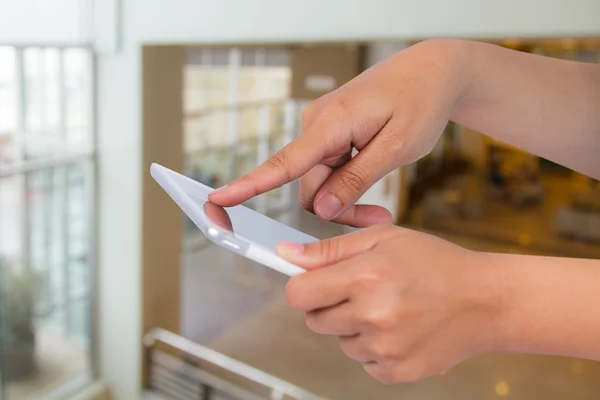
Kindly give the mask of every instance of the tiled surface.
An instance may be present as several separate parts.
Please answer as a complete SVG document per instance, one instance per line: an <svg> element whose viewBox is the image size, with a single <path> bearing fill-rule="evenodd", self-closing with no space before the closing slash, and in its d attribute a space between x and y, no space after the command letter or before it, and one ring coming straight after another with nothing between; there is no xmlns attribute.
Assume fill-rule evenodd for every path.
<svg viewBox="0 0 600 400"><path fill-rule="evenodd" d="M498 399L497 390L502 394L507 388L511 399L529 400L534 399L556 400L569 399L600 399L600 363L554 357L519 355L486 356L470 360L448 371L444 375L429 378L415 384L394 386L383 386L366 374L359 364L346 358L338 348L335 339L311 333L305 326L302 315L289 310L282 299L273 302L256 313L248 317L212 343L210 347L331 399L404 399L408 400L461 399Z"/></svg>
<svg viewBox="0 0 600 400"><path fill-rule="evenodd" d="M496 355L477 358L459 365L442 376L433 377L411 385L387 387L380 384L365 373L360 365L346 358L333 338L317 335L307 329L302 315L289 309L284 302L284 277L213 246L197 254L189 254L184 257L183 335L314 392L332 399L404 399L411 400L494 399L502 397L519 400L542 399L600 399L600 363L554 357L522 355ZM323 223L310 216L302 216L301 229L321 238L343 233L339 226ZM521 253L524 249L454 236L450 239L466 247L478 250Z"/></svg>
<svg viewBox="0 0 600 400"><path fill-rule="evenodd" d="M201 250L184 254L182 260L182 334L200 343L205 344L238 322L280 296L287 280L285 276L218 247L211 245ZM295 220L300 222L303 231L316 237L322 238L331 237L343 233L344 229L338 225L323 223L307 212L300 218L296 217Z"/></svg>

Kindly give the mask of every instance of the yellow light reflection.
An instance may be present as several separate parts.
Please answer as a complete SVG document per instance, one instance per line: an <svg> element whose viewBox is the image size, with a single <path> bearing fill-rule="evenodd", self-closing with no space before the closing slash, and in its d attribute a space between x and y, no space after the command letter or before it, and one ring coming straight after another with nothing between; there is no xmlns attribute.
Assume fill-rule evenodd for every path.
<svg viewBox="0 0 600 400"><path fill-rule="evenodd" d="M563 38L565 39L561 39L560 42L561 47L565 50L572 50L576 48L577 46L577 42L575 39L569 38Z"/></svg>
<svg viewBox="0 0 600 400"><path fill-rule="evenodd" d="M517 238L517 243L521 246L528 246L532 243L532 239L530 234L525 232L521 233L520 233Z"/></svg>
<svg viewBox="0 0 600 400"><path fill-rule="evenodd" d="M511 49L515 49L519 48L522 44L522 40L519 38L509 38L503 41L504 46Z"/></svg>
<svg viewBox="0 0 600 400"><path fill-rule="evenodd" d="M495 394L501 397L505 397L508 396L510 392L510 388L507 382L503 381L501 381L496 383L495 388Z"/></svg>

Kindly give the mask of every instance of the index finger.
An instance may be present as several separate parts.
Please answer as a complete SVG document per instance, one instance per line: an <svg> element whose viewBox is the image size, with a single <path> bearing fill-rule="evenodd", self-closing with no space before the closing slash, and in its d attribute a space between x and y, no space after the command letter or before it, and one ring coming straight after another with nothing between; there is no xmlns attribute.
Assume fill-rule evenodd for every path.
<svg viewBox="0 0 600 400"><path fill-rule="evenodd" d="M246 175L213 192L208 196L211 202L224 207L237 205L253 197L279 187L298 178L306 173L323 159L325 155L324 129L316 129L299 137L284 147L255 169Z"/></svg>
<svg viewBox="0 0 600 400"><path fill-rule="evenodd" d="M353 284L354 275L349 272L356 267L356 262L352 260L343 261L343 262L297 275L291 278L286 285L286 298L290 307L296 311L309 312L320 309L336 306L346 301L350 300L351 288Z"/></svg>
<svg viewBox="0 0 600 400"><path fill-rule="evenodd" d="M220 206L210 202L206 202L203 207L205 214L213 223L222 228L230 232L233 232L233 226L230 218L226 210Z"/></svg>

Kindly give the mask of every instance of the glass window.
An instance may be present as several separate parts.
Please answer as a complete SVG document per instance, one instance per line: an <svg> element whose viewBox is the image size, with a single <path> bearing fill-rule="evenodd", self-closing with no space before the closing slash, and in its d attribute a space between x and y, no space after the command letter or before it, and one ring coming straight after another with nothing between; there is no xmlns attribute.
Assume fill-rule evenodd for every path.
<svg viewBox="0 0 600 400"><path fill-rule="evenodd" d="M91 123L90 113L91 107L91 57L85 49L75 48L60 49L56 48L28 48L23 51L22 61L23 75L23 105L25 158L30 159L55 157L59 154L80 152L89 150Z"/></svg>
<svg viewBox="0 0 600 400"><path fill-rule="evenodd" d="M64 134L68 145L75 148L89 146L91 136L90 132L91 128L91 117L90 113L91 107L91 70L90 66L91 62L91 56L86 50L80 49L66 49L63 55L64 69L64 84L65 130Z"/></svg>
<svg viewBox="0 0 600 400"><path fill-rule="evenodd" d="M12 142L20 142L24 146L12 146L10 156L2 158L2 163L13 168L0 171L0 345L4 350L0 359L0 397L4 400L39 398L71 382L91 375L92 270L93 266L91 234L94 220L90 205L93 185L92 160L89 156L91 137L92 72L89 52L83 49L43 48L0 48L0 155L7 155L1 138L8 137ZM43 168L29 161L38 157L53 160ZM66 154L82 156L78 162L65 158Z"/></svg>
<svg viewBox="0 0 600 400"><path fill-rule="evenodd" d="M233 48L191 48L188 53L188 63L184 75L184 108L186 115L184 123L185 135L184 146L187 157L186 174L212 187L217 187L249 172L268 156L281 148L285 141L286 101L288 97L291 76L287 49L245 47L241 49ZM263 196L263 201L250 200L245 204L253 208L259 206L274 216L286 207L291 188L286 185ZM188 232L194 231L193 224L187 223Z"/></svg>
<svg viewBox="0 0 600 400"><path fill-rule="evenodd" d="M18 175L0 178L0 222L0 252L0 256L5 262L18 263L23 251L23 227L21 223L22 210L24 206L20 198L21 188L23 184L23 177Z"/></svg>
<svg viewBox="0 0 600 400"><path fill-rule="evenodd" d="M17 79L16 72L16 53L14 48L0 46L0 165L14 161L15 155L15 131L17 127L17 92L16 83Z"/></svg>

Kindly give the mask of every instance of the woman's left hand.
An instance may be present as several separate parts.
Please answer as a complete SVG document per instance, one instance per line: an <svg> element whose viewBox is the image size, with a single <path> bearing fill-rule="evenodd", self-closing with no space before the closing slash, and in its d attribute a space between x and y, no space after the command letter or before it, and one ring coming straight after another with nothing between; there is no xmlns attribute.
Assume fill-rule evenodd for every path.
<svg viewBox="0 0 600 400"><path fill-rule="evenodd" d="M380 381L387 384L411 382L440 373L460 362L476 355L494 351L497 345L498 335L496 323L502 304L496 271L487 263L485 254L470 251L429 235L389 225L379 225L348 235L304 245L286 243L278 245L278 253L289 261L307 269L306 273L295 276L289 281L286 292L289 305L294 309L305 312L308 327L317 333L337 336L343 351L351 358L363 364L366 371Z"/></svg>

